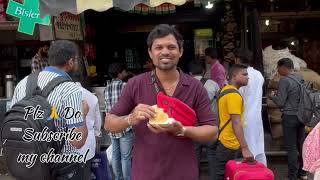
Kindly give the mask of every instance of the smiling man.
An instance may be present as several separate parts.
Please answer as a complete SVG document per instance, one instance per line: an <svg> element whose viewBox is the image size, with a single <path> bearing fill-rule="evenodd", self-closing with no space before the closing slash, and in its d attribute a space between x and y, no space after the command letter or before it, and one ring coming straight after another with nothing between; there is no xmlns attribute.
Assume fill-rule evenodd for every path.
<svg viewBox="0 0 320 180"><path fill-rule="evenodd" d="M156 26L150 33L147 42L149 55L152 60L155 67L153 71L145 73L130 79L123 91L118 103L111 109L110 113L106 115L105 130L112 132L120 132L132 125L134 130L133 157L131 180L157 180L161 179L180 180L193 180L198 179L198 168L192 140L206 142L212 142L216 140L217 136L217 122L215 116L210 109L210 102L206 91L201 82L185 74L177 68L178 62L183 53L183 40L181 36L174 27L164 24ZM193 109L196 113L199 127L186 127L176 121L165 127L157 125L151 125L147 123L149 119L155 116L155 109L151 106L157 104L156 98L159 91L163 92L167 95L179 99Z"/></svg>

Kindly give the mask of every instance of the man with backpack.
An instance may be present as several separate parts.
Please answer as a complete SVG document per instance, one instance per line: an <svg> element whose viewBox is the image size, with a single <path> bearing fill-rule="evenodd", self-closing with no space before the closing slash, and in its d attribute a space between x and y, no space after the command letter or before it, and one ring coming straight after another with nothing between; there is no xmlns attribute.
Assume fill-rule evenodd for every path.
<svg viewBox="0 0 320 180"><path fill-rule="evenodd" d="M50 65L40 72L31 74L19 82L15 90L12 102L12 107L7 113L5 118L1 135L1 139L4 145L4 149L10 173L19 180L52 180L56 179L63 180L74 180L83 179L82 163L70 163L66 162L62 163L43 163L43 158L39 157L31 168L26 168L25 164L17 163L17 151L23 153L28 154L33 153L39 156L47 152L48 149L53 148L56 154L77 154L77 149L81 148L85 143L87 136L87 128L85 122L85 117L88 112L88 104L82 101L82 92L79 86L74 83L68 73L76 71L77 63L77 47L73 42L65 40L59 40L52 44L48 53ZM28 126L37 132L41 132L43 128L47 128L50 133L70 133L70 130L81 135L81 139L65 140L65 138L57 142L53 140L49 142L39 141L31 141L27 144L21 136L25 136L24 131ZM30 110L34 114L26 116L25 111ZM36 105L37 109L33 109Z"/></svg>
<svg viewBox="0 0 320 180"><path fill-rule="evenodd" d="M253 156L249 149L245 139L243 130L244 116L244 106L243 99L240 94L238 90L239 88L248 84L248 79L247 66L240 64L235 64L230 68L228 77L229 85L223 87L217 99L218 103L219 127L220 132L218 140L214 162L214 180L223 180L225 172L225 166L228 161L237 159L243 157L244 161L253 161Z"/></svg>
<svg viewBox="0 0 320 180"><path fill-rule="evenodd" d="M215 113L213 114L217 114L217 107L216 98L220 89L218 84L212 80L210 79L204 78L203 75L205 72L205 65L203 64L199 61L194 61L189 64L189 67L190 75L201 82L207 91L211 104L211 110ZM214 161L215 149L216 148L215 143L208 143L194 142L195 146L195 149L198 162L199 174L200 176L200 165L202 150L204 148L206 148L207 157L209 165L208 172L209 170L209 179L213 179L213 171L212 173Z"/></svg>
<svg viewBox="0 0 320 180"><path fill-rule="evenodd" d="M299 120L298 115L299 109L304 107L299 107L301 92L300 84L304 84L302 77L297 75L293 74L294 65L291 59L287 58L281 58L277 63L278 72L282 77L279 82L278 87L276 94L272 93L271 97L274 103L279 107L283 114L282 117L282 124L284 140L285 145L287 153L288 163L288 176L290 180L303 179L307 179L306 173L302 169L303 165L302 158L302 146L305 136L304 127L306 126Z"/></svg>

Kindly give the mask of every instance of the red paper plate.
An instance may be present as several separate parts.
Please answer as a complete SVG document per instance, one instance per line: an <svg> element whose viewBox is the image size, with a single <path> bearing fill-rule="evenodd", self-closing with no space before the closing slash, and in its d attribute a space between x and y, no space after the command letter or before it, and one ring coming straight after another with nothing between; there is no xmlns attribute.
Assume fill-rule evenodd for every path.
<svg viewBox="0 0 320 180"><path fill-rule="evenodd" d="M178 99L171 97L167 96L162 92L161 92L157 94L157 106L160 108L164 109L164 112L166 112L170 118L174 118L176 120L180 122L185 126L195 126L196 122L196 114L194 110L189 107L189 106Z"/></svg>

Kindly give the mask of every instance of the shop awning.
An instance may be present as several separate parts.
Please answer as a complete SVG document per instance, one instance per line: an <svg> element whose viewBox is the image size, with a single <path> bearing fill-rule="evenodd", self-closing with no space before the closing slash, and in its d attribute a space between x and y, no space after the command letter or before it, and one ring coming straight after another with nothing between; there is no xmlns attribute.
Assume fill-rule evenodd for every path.
<svg viewBox="0 0 320 180"><path fill-rule="evenodd" d="M73 14L79 14L86 10L91 9L98 11L105 11L113 7L116 7L121 9L125 11L132 10L137 4L141 4L141 3L151 7L155 7L160 5L164 3L168 3L176 5L180 5L184 4L184 3L189 0L40 0L40 8L41 16L48 14L55 16L57 16L62 12L69 12Z"/></svg>

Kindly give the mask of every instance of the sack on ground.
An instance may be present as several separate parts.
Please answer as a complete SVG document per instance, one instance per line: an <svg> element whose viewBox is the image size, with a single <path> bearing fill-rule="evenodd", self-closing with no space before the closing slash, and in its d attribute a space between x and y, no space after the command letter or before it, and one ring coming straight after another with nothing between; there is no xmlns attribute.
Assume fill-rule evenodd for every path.
<svg viewBox="0 0 320 180"><path fill-rule="evenodd" d="M282 121L282 117L281 119L282 113L282 111L281 113L279 108L268 108L268 112L271 124L272 123L281 123Z"/></svg>

